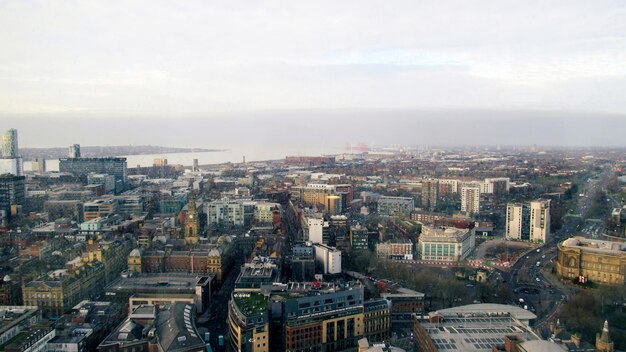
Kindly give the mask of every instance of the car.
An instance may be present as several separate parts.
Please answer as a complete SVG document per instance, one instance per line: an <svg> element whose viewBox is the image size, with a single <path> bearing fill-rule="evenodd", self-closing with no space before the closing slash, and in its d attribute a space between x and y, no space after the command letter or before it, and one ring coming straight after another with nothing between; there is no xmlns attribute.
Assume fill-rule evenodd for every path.
<svg viewBox="0 0 626 352"><path fill-rule="evenodd" d="M536 278L536 281L538 282L542 281L538 278Z"/></svg>

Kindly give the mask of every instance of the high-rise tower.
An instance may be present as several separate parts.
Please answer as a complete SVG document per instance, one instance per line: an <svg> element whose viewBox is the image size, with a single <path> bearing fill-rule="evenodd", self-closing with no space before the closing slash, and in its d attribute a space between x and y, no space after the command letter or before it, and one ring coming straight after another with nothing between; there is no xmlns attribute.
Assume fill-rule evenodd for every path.
<svg viewBox="0 0 626 352"><path fill-rule="evenodd" d="M18 158L19 153L18 152L18 138L16 129L8 129L4 134L2 140L2 158Z"/></svg>
<svg viewBox="0 0 626 352"><path fill-rule="evenodd" d="M69 158L80 158L81 156L80 145L78 144L74 144L69 147Z"/></svg>

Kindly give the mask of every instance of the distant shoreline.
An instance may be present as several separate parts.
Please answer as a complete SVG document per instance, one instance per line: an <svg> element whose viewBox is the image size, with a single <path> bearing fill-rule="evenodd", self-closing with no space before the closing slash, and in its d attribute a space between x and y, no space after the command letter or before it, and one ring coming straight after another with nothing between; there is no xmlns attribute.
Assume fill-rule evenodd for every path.
<svg viewBox="0 0 626 352"><path fill-rule="evenodd" d="M169 147L145 145L143 146L81 146L81 157L108 157L138 155L165 154L191 153L210 152L223 152L229 149L190 148ZM20 154L24 160L47 159L55 159L68 157L69 151L69 147L53 147L47 148L20 148Z"/></svg>

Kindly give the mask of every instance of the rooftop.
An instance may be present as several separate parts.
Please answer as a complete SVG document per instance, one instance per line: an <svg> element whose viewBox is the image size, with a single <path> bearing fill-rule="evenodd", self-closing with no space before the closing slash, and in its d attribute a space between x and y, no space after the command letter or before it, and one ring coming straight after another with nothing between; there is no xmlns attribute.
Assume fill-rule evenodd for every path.
<svg viewBox="0 0 626 352"><path fill-rule="evenodd" d="M267 297L260 293L254 292L248 293L234 293L233 296L234 303L241 312L243 314L248 317L253 316L259 315L267 311L268 304Z"/></svg>
<svg viewBox="0 0 626 352"><path fill-rule="evenodd" d="M620 254L626 253L626 243L622 242L616 242L600 240L589 239L582 237L578 236L567 239L560 244L565 247L579 248L585 250L607 253Z"/></svg>
<svg viewBox="0 0 626 352"><path fill-rule="evenodd" d="M38 307L34 306L0 306L0 335L12 327L33 316L37 315L38 311Z"/></svg>
<svg viewBox="0 0 626 352"><path fill-rule="evenodd" d="M532 320L537 318L537 316L529 311L519 307L510 305L487 303L482 304L473 304L438 310L436 314L446 317L450 317L462 315L463 316L482 316L507 315L520 320Z"/></svg>
<svg viewBox="0 0 626 352"><path fill-rule="evenodd" d="M202 278L192 274L187 275L185 274L163 273L161 274L144 274L132 277L121 277L114 281L106 287L106 291L113 291L117 292L126 291L134 291L162 293L168 292L173 293L179 292L182 293L191 293L195 292L196 283Z"/></svg>
<svg viewBox="0 0 626 352"><path fill-rule="evenodd" d="M437 226L439 227L422 226L422 232L420 236L420 240L427 239L441 238L456 239L463 237L470 232L466 229L460 229L453 227Z"/></svg>
<svg viewBox="0 0 626 352"><path fill-rule="evenodd" d="M506 336L514 335L522 337L526 340L539 340L540 338L525 324L510 316L492 317L485 316L481 317L461 316L457 317L446 317L441 323L421 322L419 323L427 332L440 352L465 351L479 351L490 352L493 346L504 345Z"/></svg>

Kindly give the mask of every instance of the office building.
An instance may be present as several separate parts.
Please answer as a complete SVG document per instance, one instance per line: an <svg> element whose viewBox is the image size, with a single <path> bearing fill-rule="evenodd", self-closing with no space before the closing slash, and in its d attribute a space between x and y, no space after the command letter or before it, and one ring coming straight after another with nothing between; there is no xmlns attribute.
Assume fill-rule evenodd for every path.
<svg viewBox="0 0 626 352"><path fill-rule="evenodd" d="M383 341L389 338L391 325L391 309L392 311L391 301L383 298L381 299L372 299L364 302L364 336L370 340L375 341Z"/></svg>
<svg viewBox="0 0 626 352"><path fill-rule="evenodd" d="M566 240L557 245L557 251L556 272L561 278L573 280L580 282L592 282L604 284L619 285L626 283L625 279L626 273L623 268L626 268L626 243L622 242L614 242L601 240L587 239L583 237L574 237Z"/></svg>
<svg viewBox="0 0 626 352"><path fill-rule="evenodd" d="M304 186L293 187L294 194L305 206L315 206L325 211L323 212L335 215L342 213L348 204L346 201L351 195L351 185L332 185L315 183L311 183Z"/></svg>
<svg viewBox="0 0 626 352"><path fill-rule="evenodd" d="M114 175L102 174L98 174L92 173L87 176L87 183L90 185L104 185L105 191L106 193L110 193L115 192L116 186L116 181Z"/></svg>
<svg viewBox="0 0 626 352"><path fill-rule="evenodd" d="M78 144L74 144L69 147L69 158L81 158L81 154L80 145Z"/></svg>
<svg viewBox="0 0 626 352"><path fill-rule="evenodd" d="M369 230L364 226L359 224L350 227L350 242L352 250L365 250L369 249Z"/></svg>
<svg viewBox="0 0 626 352"><path fill-rule="evenodd" d="M41 310L36 306L12 306L2 305L0 308L0 346L5 344L21 332L37 323L41 318Z"/></svg>
<svg viewBox="0 0 626 352"><path fill-rule="evenodd" d="M3 134L2 141L2 158L9 159L15 159L19 157L18 142L18 137L16 129L9 129Z"/></svg>
<svg viewBox="0 0 626 352"><path fill-rule="evenodd" d="M244 226L245 222L244 211L244 205L241 201L224 199L210 202L206 206L205 211L207 215L207 224L210 226L233 227Z"/></svg>
<svg viewBox="0 0 626 352"><path fill-rule="evenodd" d="M311 243L328 244L329 242L329 225L322 215L318 213L309 213L305 215L306 219L306 225L303 229L305 239Z"/></svg>
<svg viewBox="0 0 626 352"><path fill-rule="evenodd" d="M342 252L336 248L332 247L322 244L315 244L314 247L315 251L316 265L321 273L331 275L336 274L340 274L342 270L342 266L341 262L342 256Z"/></svg>
<svg viewBox="0 0 626 352"><path fill-rule="evenodd" d="M377 210L380 215L387 216L400 216L408 218L415 208L413 198L409 197L401 197L381 196L378 200Z"/></svg>
<svg viewBox="0 0 626 352"><path fill-rule="evenodd" d="M114 175L116 181L125 184L127 181L127 165L126 158L116 157L105 157L101 158L63 158L59 159L59 171L73 174L76 177L84 181L86 181L90 173Z"/></svg>
<svg viewBox="0 0 626 352"><path fill-rule="evenodd" d="M6 174L10 174L18 176L23 176L23 162L22 158L18 157L19 158L0 159L0 175Z"/></svg>
<svg viewBox="0 0 626 352"><path fill-rule="evenodd" d="M461 187L461 212L468 214L476 214L480 212L480 187L466 187Z"/></svg>
<svg viewBox="0 0 626 352"><path fill-rule="evenodd" d="M434 179L428 179L423 181L422 180L421 199L421 207L425 209L435 209L439 195L439 184L438 180Z"/></svg>
<svg viewBox="0 0 626 352"><path fill-rule="evenodd" d="M0 213L4 213L9 218L19 213L22 207L25 203L25 176L8 175L4 175L0 175Z"/></svg>
<svg viewBox="0 0 626 352"><path fill-rule="evenodd" d="M234 292L229 304L229 325L231 350L248 352L287 351L337 351L357 347L357 340L364 335L363 288L359 282L349 282L341 285L324 282L291 282L287 284L276 284L269 287L266 293L242 293Z"/></svg>
<svg viewBox="0 0 626 352"><path fill-rule="evenodd" d="M315 274L315 248L309 243L305 244L297 244L292 247L292 254L289 260L289 265L287 266L291 271L291 281L299 282L304 281L308 282L314 280Z"/></svg>
<svg viewBox="0 0 626 352"><path fill-rule="evenodd" d="M106 298L123 305L127 304L133 309L143 304L150 304L158 306L172 304L179 302L194 305L198 312L203 312L209 305L217 284L214 276L171 272L165 273L134 274L129 276L119 276L103 289Z"/></svg>
<svg viewBox="0 0 626 352"><path fill-rule="evenodd" d="M424 311L425 297L424 293L419 292L405 288L400 288L389 292L381 293L381 297L391 302L391 323L404 323L411 322L415 314L421 315Z"/></svg>
<svg viewBox="0 0 626 352"><path fill-rule="evenodd" d="M107 217L111 215L116 214L118 210L119 204L118 200L113 198L103 198L90 202L84 203L83 208L83 215L84 221L87 221L102 217Z"/></svg>
<svg viewBox="0 0 626 352"><path fill-rule="evenodd" d="M278 264L279 262L277 258L261 257L255 257L251 262L243 264L241 267L240 273L235 282L235 292L260 292L262 286L267 285L271 285L276 282L280 282L280 268Z"/></svg>
<svg viewBox="0 0 626 352"><path fill-rule="evenodd" d="M431 261L459 261L469 257L475 246L475 238L471 231L467 229L460 229L452 227L439 227L423 226L421 234L418 241L418 248L420 260Z"/></svg>
<svg viewBox="0 0 626 352"><path fill-rule="evenodd" d="M45 173L46 171L46 160L42 158L42 159L37 158L33 161L31 161L31 171L40 173L41 174Z"/></svg>

